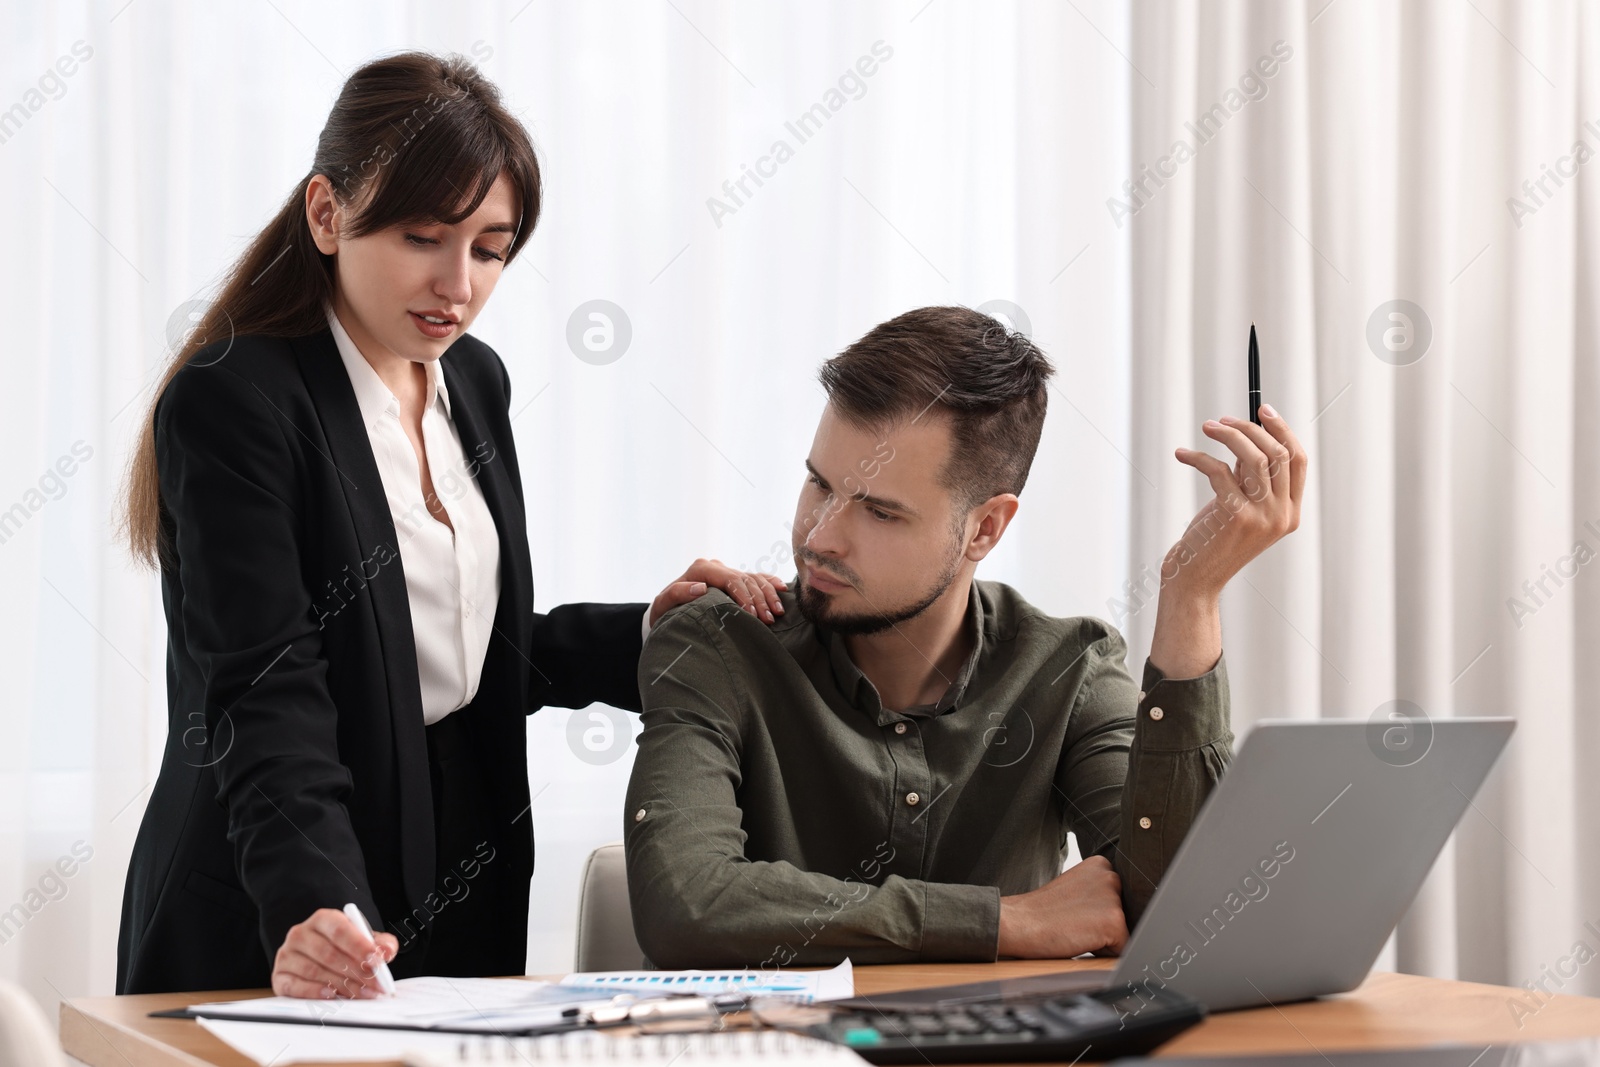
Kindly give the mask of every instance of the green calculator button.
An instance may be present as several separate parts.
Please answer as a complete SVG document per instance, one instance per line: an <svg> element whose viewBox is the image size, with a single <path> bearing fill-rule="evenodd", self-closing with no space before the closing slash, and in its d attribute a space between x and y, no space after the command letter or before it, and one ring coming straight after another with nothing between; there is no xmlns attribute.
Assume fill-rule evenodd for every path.
<svg viewBox="0 0 1600 1067"><path fill-rule="evenodd" d="M877 1044L882 1040L882 1036L875 1028L865 1027L846 1030L843 1034L843 1041L847 1046L856 1047Z"/></svg>

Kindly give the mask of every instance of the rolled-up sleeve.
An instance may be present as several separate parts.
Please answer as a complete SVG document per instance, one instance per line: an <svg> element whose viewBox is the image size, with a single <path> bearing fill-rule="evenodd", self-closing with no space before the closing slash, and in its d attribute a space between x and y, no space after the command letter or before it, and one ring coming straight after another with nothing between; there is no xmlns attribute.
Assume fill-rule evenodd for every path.
<svg viewBox="0 0 1600 1067"><path fill-rule="evenodd" d="M1126 644L1119 632L1107 625L1105 634L1089 646L1083 682L1077 694L1068 745L1059 764L1057 784L1068 805L1068 822L1078 837L1082 855L1106 855L1121 878L1124 911L1130 930L1138 921L1199 810L1231 760L1233 739L1225 658L1221 655L1210 671L1190 679L1170 679L1146 659L1140 687L1136 689L1125 665Z"/></svg>

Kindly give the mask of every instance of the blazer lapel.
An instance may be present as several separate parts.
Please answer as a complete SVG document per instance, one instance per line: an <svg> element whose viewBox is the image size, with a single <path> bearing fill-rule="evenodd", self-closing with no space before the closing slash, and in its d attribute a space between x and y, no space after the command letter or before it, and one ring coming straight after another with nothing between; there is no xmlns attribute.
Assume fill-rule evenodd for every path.
<svg viewBox="0 0 1600 1067"><path fill-rule="evenodd" d="M402 567L383 567L368 584L384 661L398 769L403 875L407 895L414 905L423 903L435 880L435 846L430 777L414 634ZM293 340L303 377L320 416L332 463L338 472L363 559L371 559L381 545L397 557L399 541L370 442L350 380L330 330Z"/></svg>
<svg viewBox="0 0 1600 1067"><path fill-rule="evenodd" d="M532 611L533 601L530 557L526 537L526 519L520 495L512 482L512 471L507 463L506 444L490 433L484 399L460 373L448 350L440 360L451 403L451 416L461 440L464 456L484 495L487 506L495 522L500 547L501 585L491 649L497 638L519 643L513 669L526 666L525 618Z"/></svg>

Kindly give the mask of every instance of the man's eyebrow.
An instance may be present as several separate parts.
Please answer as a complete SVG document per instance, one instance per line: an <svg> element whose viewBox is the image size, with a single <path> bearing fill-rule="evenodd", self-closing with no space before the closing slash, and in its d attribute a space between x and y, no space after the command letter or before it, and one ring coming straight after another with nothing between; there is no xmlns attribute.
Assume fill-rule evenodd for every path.
<svg viewBox="0 0 1600 1067"><path fill-rule="evenodd" d="M916 509L908 505L892 499L865 493L858 492L853 494L851 498L881 510L898 512L910 516L915 516L919 514ZM804 462L805 467L815 478L826 487L829 483L814 466L808 457Z"/></svg>

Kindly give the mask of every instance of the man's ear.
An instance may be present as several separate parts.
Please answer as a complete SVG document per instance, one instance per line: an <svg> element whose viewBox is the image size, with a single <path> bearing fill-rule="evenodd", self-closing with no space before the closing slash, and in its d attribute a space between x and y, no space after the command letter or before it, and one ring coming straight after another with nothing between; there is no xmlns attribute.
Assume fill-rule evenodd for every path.
<svg viewBox="0 0 1600 1067"><path fill-rule="evenodd" d="M1019 498L1014 493L1003 493L996 495L974 508L968 517L968 527L973 531L968 540L964 557L975 562L982 560L999 542L1004 532L1019 508Z"/></svg>

